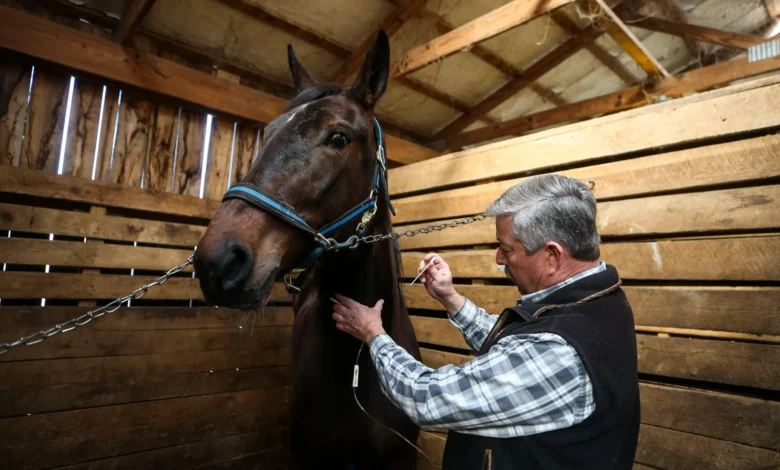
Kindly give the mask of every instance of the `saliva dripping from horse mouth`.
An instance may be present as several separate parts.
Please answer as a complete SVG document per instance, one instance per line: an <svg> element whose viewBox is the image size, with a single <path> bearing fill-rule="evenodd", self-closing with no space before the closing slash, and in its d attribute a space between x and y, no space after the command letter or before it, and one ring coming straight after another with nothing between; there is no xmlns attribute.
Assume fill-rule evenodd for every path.
<svg viewBox="0 0 780 470"><path fill-rule="evenodd" d="M273 286L277 280L281 268L275 268L268 276L261 286L258 288L251 287L241 292L241 298L248 301L241 303L232 303L228 305L220 305L213 303L218 307L228 308L233 311L236 319L236 326L241 329L249 329L250 335L253 333L255 326L261 327L265 326L265 311L270 301Z"/></svg>

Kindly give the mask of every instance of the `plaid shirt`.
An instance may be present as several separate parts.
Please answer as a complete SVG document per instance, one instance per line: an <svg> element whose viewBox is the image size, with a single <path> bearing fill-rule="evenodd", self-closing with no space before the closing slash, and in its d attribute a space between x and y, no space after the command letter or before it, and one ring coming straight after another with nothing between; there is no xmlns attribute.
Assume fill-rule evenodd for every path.
<svg viewBox="0 0 780 470"><path fill-rule="evenodd" d="M417 361L386 334L379 335L370 343L370 352L386 396L420 426L439 427L487 437L506 438L536 434L569 427L582 422L595 410L592 385L576 350L561 337L550 333L512 335L499 341L487 353L459 366L447 365L434 370ZM467 299L460 310L450 317L450 321L461 330L467 343L476 350L481 346L498 319L498 315L490 315ZM557 290L578 280L606 269L603 261L599 266L583 272L544 290L521 297L517 303L536 303Z"/></svg>

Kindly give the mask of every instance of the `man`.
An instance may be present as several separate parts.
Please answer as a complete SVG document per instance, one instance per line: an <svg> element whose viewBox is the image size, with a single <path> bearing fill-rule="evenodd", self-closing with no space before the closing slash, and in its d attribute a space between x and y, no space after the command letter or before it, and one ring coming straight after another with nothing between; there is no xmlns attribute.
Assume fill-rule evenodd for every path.
<svg viewBox="0 0 780 470"><path fill-rule="evenodd" d="M477 358L460 366L447 366L434 370L418 362L393 342L381 327L381 300L372 309L340 296L333 315L338 327L367 343L386 395L418 425L450 429L443 460L443 469L631 469L639 432L639 403L636 346L632 311L622 290L616 269L598 260L600 239L596 227L596 198L580 181L558 175L535 176L510 188L486 210L488 215L496 218L497 262L522 294L515 307L505 310L500 317L488 314L455 291L449 266L439 255L420 278L428 293L446 308L450 321L461 330L468 344L479 353ZM435 254L428 254L420 265L419 273Z"/></svg>

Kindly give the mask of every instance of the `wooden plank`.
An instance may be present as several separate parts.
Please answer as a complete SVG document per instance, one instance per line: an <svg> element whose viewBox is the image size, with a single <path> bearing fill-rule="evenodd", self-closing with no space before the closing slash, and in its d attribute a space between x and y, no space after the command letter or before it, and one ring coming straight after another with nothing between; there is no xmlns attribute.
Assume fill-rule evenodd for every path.
<svg viewBox="0 0 780 470"><path fill-rule="evenodd" d="M780 442L777 438L780 432L780 421L766 418L780 414L780 402L729 394L661 385L643 382L640 386L640 395L642 410L642 422L656 426L768 449L780 450Z"/></svg>
<svg viewBox="0 0 780 470"><path fill-rule="evenodd" d="M66 273L2 272L0 276L0 298L14 299L56 298L63 299L112 299L121 297L150 282L154 281L157 277L141 276L72 274ZM156 299L203 299L198 279L182 277L168 279L164 287L151 288L145 298L149 300ZM290 300L282 284L275 284L271 296L271 301Z"/></svg>
<svg viewBox="0 0 780 470"><path fill-rule="evenodd" d="M454 365L460 365L474 358L471 356L441 351L428 348L420 348L421 352L422 362L426 365L432 368L439 368L445 365L451 364Z"/></svg>
<svg viewBox="0 0 780 470"><path fill-rule="evenodd" d="M39 265L66 266L90 268L108 268L164 271L181 264L192 254L192 250L172 249L96 243L90 243L2 237L0 241L0 263L24 265ZM190 273L193 269L189 267L185 270Z"/></svg>
<svg viewBox="0 0 780 470"><path fill-rule="evenodd" d="M20 167L57 173L58 167L69 87L69 77L59 74L51 73L44 70L36 69L30 98L25 136L22 147Z"/></svg>
<svg viewBox="0 0 780 470"><path fill-rule="evenodd" d="M780 236L749 237L669 240L654 242L605 243L601 245L601 259L615 266L623 279L659 280L770 281L780 278L780 261L776 255L780 250ZM442 254L458 277L493 278L502 279L506 276L495 267L495 250L470 250L449 252ZM415 273L420 260L424 257L424 252L404 252L402 256L404 272L410 276ZM697 263L690 263L691 253L696 253Z"/></svg>
<svg viewBox="0 0 780 470"><path fill-rule="evenodd" d="M122 98L122 104L112 161L110 167L109 182L135 187L143 187L145 182L152 129L154 125L155 104L145 100L139 99L125 93Z"/></svg>
<svg viewBox="0 0 780 470"><path fill-rule="evenodd" d="M72 105L73 119L70 124L75 132L75 139L68 138L68 151L66 174L88 179L97 179L100 174L99 168L94 167L102 162L99 156L105 152L106 141L108 137L109 121L104 112L104 86L84 81L76 81Z"/></svg>
<svg viewBox="0 0 780 470"><path fill-rule="evenodd" d="M248 172L256 158L262 145L260 138L260 130L240 125L236 128L236 139L234 155L231 167L232 171L230 182L231 186L242 181Z"/></svg>
<svg viewBox="0 0 780 470"><path fill-rule="evenodd" d="M167 468L175 468L184 464L189 468L204 468L215 469L219 468L242 469L275 469L286 468L280 464L285 461L286 452L282 446L286 443L288 430L284 426L279 428L239 434L187 444L173 446L105 459L72 466L61 467L65 470L114 470L146 468L160 466ZM226 460L226 456L231 456Z"/></svg>
<svg viewBox="0 0 780 470"><path fill-rule="evenodd" d="M633 311L637 328L644 326L674 327L688 329L713 330L772 335L780 335L780 325L777 321L777 306L780 301L780 289L776 287L656 286L622 286ZM497 314L507 307L515 304L520 295L514 286L469 285L456 285L457 291L490 313ZM426 309L443 311L441 304L430 298L422 286L405 287L405 301L409 308ZM741 321L733 321L736 316Z"/></svg>
<svg viewBox="0 0 780 470"><path fill-rule="evenodd" d="M638 27L649 30L697 40L727 47L731 47L743 49L747 49L752 46L764 43L767 40L759 36L734 32L725 31L687 23L684 24L659 18L649 17L644 17L631 22L632 26Z"/></svg>
<svg viewBox="0 0 780 470"><path fill-rule="evenodd" d="M385 18L376 30L371 33L361 45L350 54L335 73L331 76L330 81L337 83L343 83L350 77L359 70L368 51L375 41L379 31L384 30L386 34L390 37L396 32L423 6L425 2L421 0L404 0L399 6L394 9L392 13Z"/></svg>
<svg viewBox="0 0 780 470"><path fill-rule="evenodd" d="M280 387L291 383L291 368L287 366L246 370L235 369L160 377L126 377L107 382L97 383L18 388L0 391L0 418L44 413L145 401L268 388Z"/></svg>
<svg viewBox="0 0 780 470"><path fill-rule="evenodd" d="M174 193L198 197L200 193L204 138L206 130L206 116L181 109L178 138L178 147L174 180Z"/></svg>
<svg viewBox="0 0 780 470"><path fill-rule="evenodd" d="M395 195L477 181L500 176L504 177L577 163L582 164L594 160L652 148L659 149L667 146L731 135L780 125L780 117L770 111L780 106L780 77L770 77L632 111L537 133L449 155L404 168L393 169L390 173L391 194ZM665 126L658 126L657 122L664 122Z"/></svg>
<svg viewBox="0 0 780 470"><path fill-rule="evenodd" d="M100 146L97 165L98 167L97 179L106 182L110 181L115 147L119 140L120 122L123 106L121 102L122 91L109 88L107 91L103 110L106 129L105 138Z"/></svg>
<svg viewBox="0 0 780 470"><path fill-rule="evenodd" d="M0 69L0 166L19 166L28 105L28 96L31 77L31 68L13 64L1 64Z"/></svg>
<svg viewBox="0 0 780 470"><path fill-rule="evenodd" d="M222 197L229 187L229 177L231 158L233 154L234 146L234 126L232 122L224 121L214 119L212 125L210 137L210 145L207 168L207 177L204 196L205 198L217 201L221 201Z"/></svg>
<svg viewBox="0 0 780 470"><path fill-rule="evenodd" d="M203 226L180 224L111 216L103 216L71 211L66 211L8 204L0 204L0 219L3 229L39 233L52 233L60 235L79 236L92 238L185 246L196 246L205 231Z"/></svg>
<svg viewBox="0 0 780 470"><path fill-rule="evenodd" d="M599 234L603 237L649 236L780 228L780 185L766 186L651 197L639 199L606 202L599 204L596 222ZM447 229L400 239L399 244L402 250L425 249L495 243L495 222L492 217L453 229ZM397 231L411 230L431 223L396 226ZM639 209L644 216L637 216Z"/></svg>
<svg viewBox="0 0 780 470"><path fill-rule="evenodd" d="M436 433L421 431L418 437L417 445L431 460L434 465L442 465L442 458L444 451L444 447L446 443L446 437Z"/></svg>
<svg viewBox="0 0 780 470"><path fill-rule="evenodd" d="M712 382L773 390L780 390L780 376L769 371L777 371L780 366L780 345L744 343L712 340L671 337L667 338L642 334L637 336L639 373L654 375Z"/></svg>
<svg viewBox="0 0 780 470"><path fill-rule="evenodd" d="M0 389L5 390L15 388L74 385L122 380L128 377L163 377L184 374L194 374L211 371L231 371L237 369L252 369L290 365L292 354L290 347L277 347L261 349L262 345L257 347L240 350L218 351L196 351L185 354L177 353L159 353L142 355L106 356L87 358L65 358L54 360L44 360L0 362L0 373L9 378L0 385Z"/></svg>
<svg viewBox="0 0 780 470"><path fill-rule="evenodd" d="M745 468L773 468L780 464L780 453L773 451L738 444L665 429L653 426L642 425L640 430L639 443L635 460L653 467L672 470L695 468L722 469Z"/></svg>
<svg viewBox="0 0 780 470"><path fill-rule="evenodd" d="M112 34L112 40L117 43L122 44L126 44L132 36L136 28L142 21L144 17L149 11L155 0L132 0L127 5L123 13L119 24Z"/></svg>
<svg viewBox="0 0 780 470"><path fill-rule="evenodd" d="M279 429L287 419L288 409L284 406L287 400L284 389L266 389L261 390L157 401L147 403L106 407L40 415L35 417L11 418L2 421L16 427L23 440L15 439L7 441L6 447L0 448L0 458L11 465L34 469L78 463L121 455L265 429ZM46 425L46 430L37 430L29 425ZM79 431L76 436L71 436L74 429ZM16 425L24 419L25 426ZM58 436L44 441L47 436Z"/></svg>
<svg viewBox="0 0 780 470"><path fill-rule="evenodd" d="M179 128L179 110L173 107L157 104L155 120L152 132L151 145L149 156L149 169L146 188L160 192L172 192L177 139Z"/></svg>
<svg viewBox="0 0 780 470"><path fill-rule="evenodd" d="M557 66L589 44L593 43L603 32L593 25L571 37L518 75L513 77L504 85L483 99L471 109L446 126L435 135L435 139L441 139L446 140L451 138L515 95L552 70Z"/></svg>
<svg viewBox="0 0 780 470"><path fill-rule="evenodd" d="M391 77L396 78L413 72L437 60L441 59L470 46L490 38L519 25L525 23L554 9L572 2L574 0L542 0L538 2L530 3L523 0L514 0L454 30L408 52L396 62L392 70Z"/></svg>
<svg viewBox="0 0 780 470"><path fill-rule="evenodd" d="M656 77L660 75L664 77L671 77L671 75L663 66L649 51L643 44L611 9L604 0L593 0L600 8L603 13L607 16L606 21L606 31L636 63L652 77Z"/></svg>
<svg viewBox="0 0 780 470"><path fill-rule="evenodd" d="M438 346L445 346L459 349L470 350L471 348L465 341L459 330L455 327L446 319L415 316L411 316L411 319L415 334L419 342L426 343Z"/></svg>
<svg viewBox="0 0 780 470"><path fill-rule="evenodd" d="M762 137L704 146L621 161L556 172L592 184L592 193L600 201L611 199L704 188L727 184L744 183L780 177L780 135L770 135ZM398 215L393 218L394 224L447 217L457 217L482 213L490 204L508 189L527 178L519 178L510 180L403 198L392 199Z"/></svg>
<svg viewBox="0 0 780 470"><path fill-rule="evenodd" d="M95 37L9 7L0 6L0 47L36 57L75 69L169 96L230 115L264 123L268 123L280 114L286 104L285 100L227 80L221 79L162 58L147 55L140 62L133 53L110 41ZM420 161L438 155L435 151L387 134L388 159L404 164Z"/></svg>

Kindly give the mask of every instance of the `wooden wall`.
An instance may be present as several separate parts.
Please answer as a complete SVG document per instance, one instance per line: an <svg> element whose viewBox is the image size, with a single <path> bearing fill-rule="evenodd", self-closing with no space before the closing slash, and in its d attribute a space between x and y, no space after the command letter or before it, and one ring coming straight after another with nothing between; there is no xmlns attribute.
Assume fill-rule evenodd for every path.
<svg viewBox="0 0 780 470"><path fill-rule="evenodd" d="M206 114L155 102L133 91L77 78L70 93L71 76L43 65L7 61L0 64L0 338L0 342L11 341L52 326L129 292L187 260L226 188L244 175L259 149L259 130L214 117L209 130ZM272 306L251 316L206 305L191 267L127 308L34 346L15 348L0 359L0 468L223 468L278 468L285 463L292 311L284 288L274 291ZM204 139L210 131L203 194L200 200ZM69 95L72 112L66 114Z"/></svg>
<svg viewBox="0 0 780 470"><path fill-rule="evenodd" d="M480 213L503 191L531 174L559 172L589 183L599 202L597 224L603 239L602 259L618 268L635 315L641 385L642 423L635 468L678 469L776 468L780 461L780 268L780 75L584 123L558 128L392 170L389 179L398 215L395 222L397 231ZM494 222L487 220L467 226L400 240L405 274L411 278L425 252L438 251L451 264L459 291L493 314L514 303L519 294L496 268ZM440 306L418 285L406 289L406 298L423 352L423 361L432 367L467 362L472 356L459 332L450 324ZM419 440L436 465L421 461L422 468L438 468L446 436L443 430L429 429Z"/></svg>

